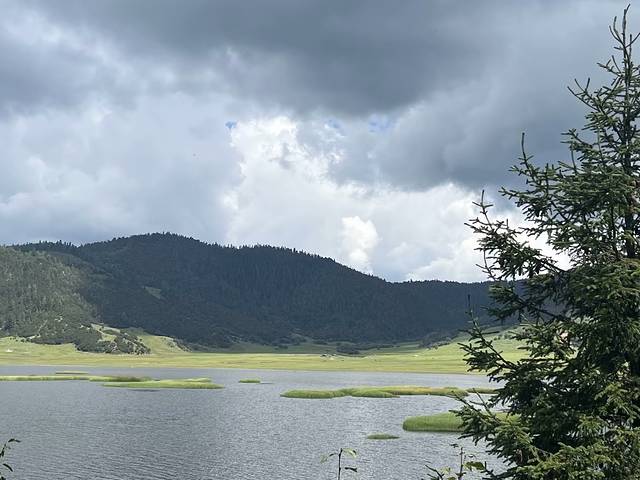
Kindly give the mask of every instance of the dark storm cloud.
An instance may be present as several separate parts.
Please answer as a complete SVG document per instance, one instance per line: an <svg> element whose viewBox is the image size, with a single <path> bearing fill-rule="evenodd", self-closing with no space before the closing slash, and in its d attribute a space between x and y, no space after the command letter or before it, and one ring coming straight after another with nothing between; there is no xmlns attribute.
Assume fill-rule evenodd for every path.
<svg viewBox="0 0 640 480"><path fill-rule="evenodd" d="M15 5L5 3L0 24L0 103L0 116L35 113L48 108L70 108L91 98L107 98L121 102L127 101L130 87L123 84L118 72L108 65L98 56L81 45L61 39L52 32L45 32L41 25Z"/></svg>
<svg viewBox="0 0 640 480"><path fill-rule="evenodd" d="M212 68L215 79L222 75L225 85L219 87L255 96L257 100L266 103L274 102L296 111L322 110L338 114L358 115L404 107L438 90L452 88L487 68L487 60L499 53L502 37L494 31L502 28L501 23L525 16L530 9L510 2L466 2L455 5L447 1L413 2L377 2L361 1L339 2L284 0L268 1L214 1L196 0L177 2L173 0L101 1L68 0L64 2L29 2L37 11L70 29L88 31L117 45L126 56L144 58L167 63L194 77Z"/></svg>
<svg viewBox="0 0 640 480"><path fill-rule="evenodd" d="M476 187L509 181L506 172L518 155L520 131L528 131L530 147L540 156L555 160L563 155L560 132L579 125L582 112L563 87L576 76L582 78L594 72L594 63L609 55L606 25L625 5L619 2L518 2L496 1L474 2L379 2L361 1L339 2L283 0L271 1L224 1L122 0L100 1L68 0L64 2L33 1L26 4L57 25L115 47L126 60L144 62L144 69L168 69L172 75L150 80L150 85L200 94L211 90L249 99L261 108L289 112L303 119L315 114L364 123L371 113L387 113L396 119L395 128L366 151L361 144L347 146L350 155L331 172L338 181L382 182L409 189L424 188L448 181ZM61 89L55 84L42 87L42 96L54 89L73 98L87 90L83 88ZM60 69L66 69L63 56Z"/></svg>

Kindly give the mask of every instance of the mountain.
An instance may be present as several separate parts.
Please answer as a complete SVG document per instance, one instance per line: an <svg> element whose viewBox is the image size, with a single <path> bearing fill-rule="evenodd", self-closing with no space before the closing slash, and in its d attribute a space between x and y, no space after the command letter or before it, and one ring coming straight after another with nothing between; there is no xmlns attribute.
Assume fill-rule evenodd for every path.
<svg viewBox="0 0 640 480"><path fill-rule="evenodd" d="M121 329L121 335L127 335L126 328L135 327L156 334L171 336L187 342L207 346L225 346L238 340L285 345L303 336L322 341L336 340L363 343L385 343L419 339L433 331L452 331L465 325L468 295L476 307L488 304L488 284L433 281L393 283L355 271L330 259L285 248L259 246L238 248L205 243L173 234L148 234L77 246L62 242L29 244L0 249L0 329L6 333L30 337L35 341L71 341L86 347L92 340L81 340L93 331L98 323ZM136 337L129 335L129 339L119 340L133 342Z"/></svg>

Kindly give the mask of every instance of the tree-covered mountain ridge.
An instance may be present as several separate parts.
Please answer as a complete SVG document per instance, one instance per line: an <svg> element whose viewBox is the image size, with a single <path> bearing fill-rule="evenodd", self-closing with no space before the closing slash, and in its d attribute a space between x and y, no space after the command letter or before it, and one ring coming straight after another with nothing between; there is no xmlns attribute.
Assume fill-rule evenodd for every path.
<svg viewBox="0 0 640 480"><path fill-rule="evenodd" d="M389 343L419 339L437 332L453 332L467 324L468 297L478 313L488 302L488 283L463 283L444 281L414 281L395 283L358 272L331 259L287 248L266 246L234 247L210 244L175 234L153 233L76 246L62 242L44 242L0 248L0 334L20 336L41 343L73 343L82 350L145 353L144 346L125 329L138 328L154 334L170 336L191 344L220 347L239 341L285 345L307 337L319 341L345 341L357 343Z"/></svg>

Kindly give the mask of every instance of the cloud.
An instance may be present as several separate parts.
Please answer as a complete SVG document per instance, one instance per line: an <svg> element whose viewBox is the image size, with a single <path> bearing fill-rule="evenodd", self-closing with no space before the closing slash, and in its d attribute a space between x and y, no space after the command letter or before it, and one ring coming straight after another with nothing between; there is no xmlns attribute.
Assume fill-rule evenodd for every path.
<svg viewBox="0 0 640 480"><path fill-rule="evenodd" d="M130 102L139 82L120 61L115 53L94 42L87 42L83 36L72 31L58 27L40 16L27 13L11 2L3 4L3 17L0 21L0 54L4 60L0 63L0 118L8 116L38 114L48 109L67 109L86 104L92 100L102 100L120 104Z"/></svg>
<svg viewBox="0 0 640 480"><path fill-rule="evenodd" d="M228 204L233 211L225 241L234 244L281 244L335 258L355 268L394 280L433 278L462 280L482 279L482 273L474 265L480 261L475 252L465 250L473 233L463 224L475 214L472 203L480 194L449 183L418 192L393 190L380 185L374 188L365 188L359 185L337 183L328 173L330 165L338 160L339 152L329 148L322 151L306 144L297 124L285 117L238 123L231 132L232 144L240 160L241 179L229 193ZM430 263L442 257L458 267L455 271L447 264ZM328 129L327 135L331 140L332 132Z"/></svg>
<svg viewBox="0 0 640 480"><path fill-rule="evenodd" d="M342 217L342 247L346 264L358 270L368 273L372 273L370 256L379 241L378 233L372 221L370 220L363 221L358 215L353 217Z"/></svg>
<svg viewBox="0 0 640 480"><path fill-rule="evenodd" d="M507 170L519 154L520 132L527 131L527 149L543 162L566 158L561 132L581 125L583 110L563 88L575 77L601 79L594 64L611 54L607 24L626 4L615 1L448 2L444 0L396 4L359 0L328 5L324 1L220 1L126 0L45 2L38 0L4 0L0 28L0 140L4 149L0 161L0 243L50 239L83 242L148 231L173 231L221 243L285 245L336 258L362 270L396 280L426 278L481 279L472 237L464 222L475 214L471 203L483 188L494 193L498 185L517 183ZM501 213L517 218L509 206L500 202ZM640 16L631 8L631 27Z"/></svg>
<svg viewBox="0 0 640 480"><path fill-rule="evenodd" d="M430 260L427 264L418 267L406 275L406 280L425 280L436 279L460 281L471 279L486 280L480 272L481 257L476 250L477 244L474 237L468 237L460 239L454 244L450 246L449 250L446 254Z"/></svg>
<svg viewBox="0 0 640 480"><path fill-rule="evenodd" d="M150 98L140 98L136 110L127 107L104 109L89 108L71 113L49 112L30 117L28 123L19 118L1 125L0 136L4 150L0 162L0 222L2 226L2 242L9 243L48 239L64 239L77 242L91 241L149 231L173 231L210 239L223 237L228 220L224 197L227 190L239 177L235 155L229 144L227 131L222 122L216 123L209 115L221 106L214 101L204 112L182 96L173 96L160 102Z"/></svg>
<svg viewBox="0 0 640 480"><path fill-rule="evenodd" d="M485 57L493 52L501 39L480 28L468 29L473 23L490 23L502 16L500 9L515 10L511 7L493 2L489 9L478 5L452 6L447 2L405 2L402 6L361 1L343 3L330 6L320 1L300 3L294 0L236 2L229 0L214 2L195 0L180 4L170 0L156 0L92 2L69 0L61 4L38 1L29 1L30 10L71 31L90 33L94 40L110 44L124 55L143 61L161 63L171 70L179 85L213 82L213 86L240 92L299 111L327 110L350 114L358 114L389 110L409 105L429 90L444 88L482 68ZM445 44L451 50L443 57L441 50Z"/></svg>
<svg viewBox="0 0 640 480"><path fill-rule="evenodd" d="M97 99L131 104L143 95L186 94L198 99L214 94L236 99L254 116L242 119L236 114L232 120L284 115L295 119L302 132L305 121L314 126L329 117L343 128L342 149L349 153L329 171L338 182L387 183L395 188L418 190L450 181L474 188L514 183L507 170L518 158L520 133L526 130L530 151L546 161L566 158L561 132L581 125L582 108L563 88L575 78L600 77L594 62L608 58L611 44L606 25L625 6L617 1L589 1L508 3L495 1L454 4L447 2L403 2L403 6L357 1L332 6L319 1L301 3L293 0L235 2L195 0L179 4L172 0L156 0L91 2L70 0L60 3L29 0L12 3L0 37L0 51L6 51L0 110L19 112L36 108L68 108Z"/></svg>

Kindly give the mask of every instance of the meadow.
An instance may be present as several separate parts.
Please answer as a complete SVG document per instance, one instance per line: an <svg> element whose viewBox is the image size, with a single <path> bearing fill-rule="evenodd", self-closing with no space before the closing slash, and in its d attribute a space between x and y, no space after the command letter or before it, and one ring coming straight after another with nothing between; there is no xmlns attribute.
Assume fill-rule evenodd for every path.
<svg viewBox="0 0 640 480"><path fill-rule="evenodd" d="M180 349L172 338L150 335L141 335L143 342L151 349L151 353L146 355L108 354L80 352L72 345L45 345L32 343L13 337L0 337L0 365L49 365L82 366L218 368L266 369L281 370L390 372L439 373L467 373L467 368L462 350L457 342L465 340L462 336L452 343L434 348L424 348L415 343L400 344L392 347L366 350L359 355L336 355L336 345L301 344L284 350L261 345L239 344L230 349L207 352L191 352ZM509 360L517 359L521 354L517 344L502 334L494 342Z"/></svg>

